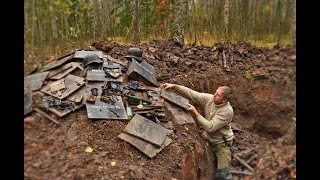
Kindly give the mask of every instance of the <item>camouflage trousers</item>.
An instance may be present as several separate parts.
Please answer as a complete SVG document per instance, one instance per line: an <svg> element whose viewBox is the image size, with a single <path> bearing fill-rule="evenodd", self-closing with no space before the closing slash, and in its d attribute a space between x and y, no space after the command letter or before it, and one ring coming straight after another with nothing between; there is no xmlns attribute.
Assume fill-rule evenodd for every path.
<svg viewBox="0 0 320 180"><path fill-rule="evenodd" d="M224 143L220 143L220 144L211 145L213 150L214 156L214 166L218 169L229 168L231 164L231 158L232 160L231 153L231 152L228 146ZM230 145L231 144L233 143L229 141Z"/></svg>

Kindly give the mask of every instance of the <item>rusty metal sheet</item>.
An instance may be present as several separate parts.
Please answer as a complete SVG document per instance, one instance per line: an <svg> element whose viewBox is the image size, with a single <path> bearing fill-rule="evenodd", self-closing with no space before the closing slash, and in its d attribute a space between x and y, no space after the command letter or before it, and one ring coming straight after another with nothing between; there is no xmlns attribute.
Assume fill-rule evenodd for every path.
<svg viewBox="0 0 320 180"><path fill-rule="evenodd" d="M168 101L186 110L190 109L189 108L188 103L189 105L189 100L171 91L170 91L163 89L162 88L160 96L167 100Z"/></svg>
<svg viewBox="0 0 320 180"><path fill-rule="evenodd" d="M51 91L51 84L53 83L52 81L47 83L41 90L43 92L47 94L62 100L63 99L64 99L73 93L77 90L81 88L85 83L84 78L82 78L77 76L71 75L73 74L68 74L64 79L66 88L62 91L61 90L61 94Z"/></svg>
<svg viewBox="0 0 320 180"><path fill-rule="evenodd" d="M138 62L133 58L132 59L128 64L128 69L127 73L130 78L134 80L140 81L146 84L147 85L154 86L158 86L157 83L155 70L153 66L148 63L144 60L141 62L140 63Z"/></svg>
<svg viewBox="0 0 320 180"><path fill-rule="evenodd" d="M129 134L125 133L121 133L118 137L123 140L129 143L134 146L141 151L150 158L152 158L156 156L156 154L163 150L166 147L170 144L173 140L167 136L166 136L164 141L160 148L151 144L141 139Z"/></svg>
<svg viewBox="0 0 320 180"><path fill-rule="evenodd" d="M102 58L102 54L103 56L102 51L75 51L74 58L83 58L88 55L91 54L97 54L101 60Z"/></svg>
<svg viewBox="0 0 320 180"><path fill-rule="evenodd" d="M73 71L77 68L82 69L80 68L84 69L80 66L80 63L78 62L72 62L65 65L69 65L70 63L71 67L64 70L56 74L49 78L49 79L53 79L56 80L60 79L64 77Z"/></svg>
<svg viewBox="0 0 320 180"><path fill-rule="evenodd" d="M119 78L106 77L105 72L102 70L92 70L87 72L87 77L85 78L89 81L104 81L119 82L123 82L123 80L122 76L117 77Z"/></svg>
<svg viewBox="0 0 320 180"><path fill-rule="evenodd" d="M86 88L86 86L82 86L81 88L72 94L67 98L67 100L72 101L76 103L80 103L81 102L83 104L85 104Z"/></svg>
<svg viewBox="0 0 320 180"><path fill-rule="evenodd" d="M55 61L53 61L44 66L39 72L42 72L47 71L60 66L70 60L73 59L73 54L69 54L71 55L66 56L59 60Z"/></svg>
<svg viewBox="0 0 320 180"><path fill-rule="evenodd" d="M90 103L86 102L86 106L88 117L91 119L112 119L127 120L128 118L127 114L124 107L121 96L116 96L110 97L114 99L115 103L113 104L110 103L110 104L100 100L100 97L102 96L97 96L95 103Z"/></svg>
<svg viewBox="0 0 320 180"><path fill-rule="evenodd" d="M30 75L24 77L24 87L32 90L33 91L41 89L42 85L46 78L49 73L50 72L41 72L43 73L38 73Z"/></svg>
<svg viewBox="0 0 320 180"><path fill-rule="evenodd" d="M32 92L31 90L27 90L25 91L24 92L24 116L28 114L33 111L33 105L32 96Z"/></svg>
<svg viewBox="0 0 320 180"><path fill-rule="evenodd" d="M176 123L182 125L182 124L195 123L195 122L190 112L191 111L187 111L169 102L164 102L164 104L171 113L173 116Z"/></svg>
<svg viewBox="0 0 320 180"><path fill-rule="evenodd" d="M149 142L158 147L161 147L168 132L168 130L164 127L138 114L135 114L135 115L130 121L125 128L124 131L125 132L135 136L143 139Z"/></svg>

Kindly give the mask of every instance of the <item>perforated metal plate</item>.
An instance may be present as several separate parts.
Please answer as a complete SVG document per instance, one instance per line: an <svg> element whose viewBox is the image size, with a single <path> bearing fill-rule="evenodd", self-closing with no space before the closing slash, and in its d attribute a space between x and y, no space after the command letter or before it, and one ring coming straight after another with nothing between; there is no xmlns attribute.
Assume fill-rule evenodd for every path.
<svg viewBox="0 0 320 180"><path fill-rule="evenodd" d="M122 100L121 96L113 96L113 100L116 102L114 104L105 102L100 100L100 96L97 96L95 103L90 103L86 102L87 113L89 118L94 119L112 119L127 120L128 118Z"/></svg>
<svg viewBox="0 0 320 180"><path fill-rule="evenodd" d="M167 100L168 101L186 110L188 110L189 109L188 104L189 104L189 100L171 91L170 91L163 89L162 88L160 96Z"/></svg>
<svg viewBox="0 0 320 180"><path fill-rule="evenodd" d="M155 146L148 142L134 136L126 133L121 133L118 137L123 140L129 143L134 146L141 151L150 158L151 158L155 157L157 153L158 153L166 147L172 142L172 141L173 140L166 136L164 141L160 148L156 146Z"/></svg>
<svg viewBox="0 0 320 180"><path fill-rule="evenodd" d="M161 147L167 134L168 130L164 127L138 114L135 114L135 115L127 125L123 132L125 132L134 136L141 138L154 145L158 147Z"/></svg>
<svg viewBox="0 0 320 180"><path fill-rule="evenodd" d="M146 84L147 85L154 86L158 86L157 83L155 70L153 66L148 63L144 60L141 62L140 63L136 61L136 60L132 58L133 59L128 62L128 69L127 73L129 77L130 78L134 80L140 81Z"/></svg>

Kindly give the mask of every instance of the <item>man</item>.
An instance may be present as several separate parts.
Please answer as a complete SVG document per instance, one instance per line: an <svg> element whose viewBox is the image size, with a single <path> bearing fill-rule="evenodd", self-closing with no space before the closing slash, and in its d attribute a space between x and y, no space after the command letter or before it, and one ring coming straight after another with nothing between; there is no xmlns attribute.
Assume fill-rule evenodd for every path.
<svg viewBox="0 0 320 180"><path fill-rule="evenodd" d="M229 101L233 96L232 90L227 86L222 86L217 89L214 94L202 93L195 91L184 86L179 85L175 84L166 83L161 86L165 89L171 88L178 92L181 95L187 98L192 101L198 103L202 107L204 111L204 117L197 111L193 105L189 104L189 111L193 112L196 117L196 119L203 128L207 132L210 143L213 147L213 151L216 158L216 163L217 169L214 180L221 179L232 179L232 174L228 171L231 163L231 152L227 144L227 142L231 144L234 137L234 134L231 128L230 123L234 115L232 106L230 105Z"/></svg>

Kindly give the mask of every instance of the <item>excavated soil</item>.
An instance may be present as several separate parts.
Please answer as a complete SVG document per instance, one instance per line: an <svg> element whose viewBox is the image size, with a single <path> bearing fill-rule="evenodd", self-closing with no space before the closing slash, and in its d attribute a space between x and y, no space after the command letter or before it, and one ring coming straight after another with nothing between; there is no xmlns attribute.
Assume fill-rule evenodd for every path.
<svg viewBox="0 0 320 180"><path fill-rule="evenodd" d="M296 49L292 47L281 47L265 48L255 47L246 42L228 43L218 43L211 46L182 45L171 39L163 41L157 40L141 43L137 45L100 42L95 42L85 50L101 50L106 54L126 64L127 60L124 57L130 47L138 47L142 49L144 59L155 67L158 83L166 82L180 84L201 92L213 93L218 86L225 85L229 86L235 91L235 98L230 102L234 109L235 114L232 125L236 137L234 143L236 154L253 168L253 173L236 159L232 159L232 166L234 179L295 179L296 155L295 145L285 145L283 137L295 121L296 111ZM24 179L170 179L212 179L213 171L212 155L203 129L195 124L180 125L175 123L170 112L166 111L167 122L160 122L163 126L171 130L169 136L174 141L153 158L149 158L131 145L117 137L122 132L126 125L127 121L107 120L96 120L88 119L86 109L84 108L58 119L54 114L50 115L59 120L58 125L34 112L24 118ZM84 150L90 146L93 150L90 154ZM117 163L112 167L111 162ZM251 175L243 175L247 172Z"/></svg>

